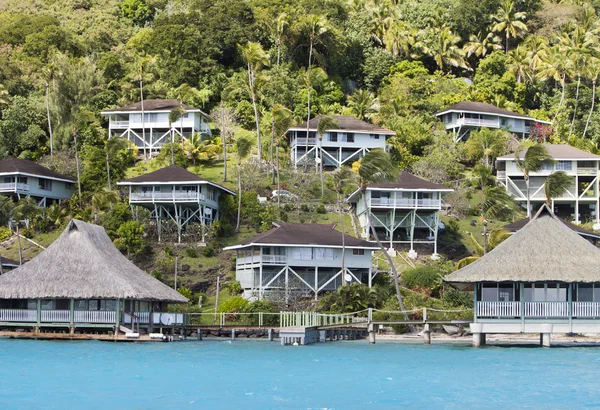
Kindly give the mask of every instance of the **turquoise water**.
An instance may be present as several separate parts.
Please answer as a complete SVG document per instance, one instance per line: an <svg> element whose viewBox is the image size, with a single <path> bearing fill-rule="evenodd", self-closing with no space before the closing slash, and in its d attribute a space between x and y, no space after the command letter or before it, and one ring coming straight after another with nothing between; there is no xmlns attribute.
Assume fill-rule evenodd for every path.
<svg viewBox="0 0 600 410"><path fill-rule="evenodd" d="M140 344L88 342L0 340L0 407L5 408L122 408L294 409L425 408L564 408L600 406L600 348L590 347L556 348L490 347L479 349L464 346L385 343L370 346L364 341L340 342L295 347L262 340L206 340L201 342Z"/></svg>

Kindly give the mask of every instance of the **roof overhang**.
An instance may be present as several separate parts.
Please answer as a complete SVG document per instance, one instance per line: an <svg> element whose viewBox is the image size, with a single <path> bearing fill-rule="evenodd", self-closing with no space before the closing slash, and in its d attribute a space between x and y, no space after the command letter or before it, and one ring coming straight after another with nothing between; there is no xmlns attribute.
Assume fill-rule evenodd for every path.
<svg viewBox="0 0 600 410"><path fill-rule="evenodd" d="M347 245L343 247L340 245L331 245L315 244L294 244L290 243L286 244L274 243L251 243L247 244L242 244L234 245L227 247L223 248L223 250L236 250L255 246L258 247L266 246L283 247L302 247L311 248L315 247L328 248L340 249L344 248L348 249L361 249L375 251L381 249L377 246L370 247L364 246L351 246Z"/></svg>
<svg viewBox="0 0 600 410"><path fill-rule="evenodd" d="M349 133L347 132L358 134L375 134L382 135L395 136L396 134L395 132L387 130L380 130L382 131L376 130L371 131L361 130L352 130L348 129L344 130L340 129L328 129L324 132L330 132ZM287 130L286 133L290 131L306 131L306 128L292 127ZM309 131L313 131L315 132L318 130L315 128L309 128Z"/></svg>
<svg viewBox="0 0 600 410"><path fill-rule="evenodd" d="M552 160L573 161L600 161L600 157L593 154L589 155L594 155L593 157L585 158L562 157L552 157ZM509 156L497 157L496 160L505 161L515 160L516 158L514 155L513 156ZM525 156L521 156L520 159L523 160Z"/></svg>
<svg viewBox="0 0 600 410"><path fill-rule="evenodd" d="M445 110L434 114L439 117L445 114L452 113L465 113L485 115L496 116L517 119L521 119L549 125L552 125L552 122L543 120L539 120L532 117L526 116L513 115L494 113L480 111L464 110L458 110L453 109L449 110Z"/></svg>
<svg viewBox="0 0 600 410"><path fill-rule="evenodd" d="M116 183L119 186L137 186L160 185L208 185L222 190L233 195L236 195L236 193L218 184L207 181L155 181L135 182L121 181Z"/></svg>
<svg viewBox="0 0 600 410"><path fill-rule="evenodd" d="M371 187L367 187L367 191L387 191L410 192L454 192L454 189L449 188L439 189L414 188L387 188ZM361 191L358 189L353 192L346 198L345 202L349 202L353 198Z"/></svg>
<svg viewBox="0 0 600 410"><path fill-rule="evenodd" d="M54 177L28 173L16 171L14 172L3 172L5 173L0 172L0 176L6 176L21 175L38 178L49 179L64 182L71 183L75 183L75 181L73 180Z"/></svg>

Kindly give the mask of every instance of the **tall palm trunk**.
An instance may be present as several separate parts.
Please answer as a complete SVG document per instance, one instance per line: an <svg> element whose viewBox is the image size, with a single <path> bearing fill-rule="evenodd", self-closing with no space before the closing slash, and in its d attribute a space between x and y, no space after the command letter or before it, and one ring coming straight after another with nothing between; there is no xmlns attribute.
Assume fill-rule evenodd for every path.
<svg viewBox="0 0 600 410"><path fill-rule="evenodd" d="M242 193L241 176L241 160L238 160L238 206L237 217L236 232L239 232L240 228L241 212Z"/></svg>
<svg viewBox="0 0 600 410"><path fill-rule="evenodd" d="M596 85L597 81L597 77L596 76L593 80L593 88L591 106L590 111L587 118L586 123L583 134L583 138L585 138L589 125L594 108L595 103Z"/></svg>
<svg viewBox="0 0 600 410"><path fill-rule="evenodd" d="M80 168L78 152L77 139L77 131L75 131L73 137L74 135L75 156L76 162L77 180L78 188L79 202L79 206L82 207L82 196L81 185Z"/></svg>
<svg viewBox="0 0 600 410"><path fill-rule="evenodd" d="M270 167L272 167L272 175L271 184L275 184L275 170L273 166L274 162L274 157L273 148L275 137L274 138L275 132L275 119L273 115L272 120L271 134L270 153Z"/></svg>
<svg viewBox="0 0 600 410"><path fill-rule="evenodd" d="M526 185L526 189L527 209L527 216L531 221L532 216L531 214L530 193L530 182L529 173L526 171L524 174L524 178Z"/></svg>
<svg viewBox="0 0 600 410"><path fill-rule="evenodd" d="M311 36L311 38L309 49L309 54L307 74L307 124L306 131L305 154L305 171L307 170L308 164L308 160L307 153L308 155L309 129L310 129L309 124L310 119L311 115L311 90L312 86L311 84L310 73L312 56L313 44L313 40Z"/></svg>
<svg viewBox="0 0 600 410"><path fill-rule="evenodd" d="M19 255L19 265L22 265L23 263L23 259L21 242L20 238L19 221L16 221L16 230L18 247Z"/></svg>
<svg viewBox="0 0 600 410"><path fill-rule="evenodd" d="M345 253L346 249L345 244L345 230L343 217L342 206L341 194L339 191L337 197L338 203L340 223L342 233L341 237L342 241L342 247L341 264L342 278L341 280L342 286L346 286L345 273Z"/></svg>
<svg viewBox="0 0 600 410"><path fill-rule="evenodd" d="M225 125L224 108L224 104L225 103L221 102L221 132L222 136L223 152L223 159L224 163L223 176L222 182L226 182L227 180L227 159L226 138Z"/></svg>
<svg viewBox="0 0 600 410"><path fill-rule="evenodd" d="M51 159L53 156L53 136L51 120L50 112L49 107L49 84L50 83L46 82L46 95L45 99L46 109L47 114L48 126L50 141L50 151Z"/></svg>
<svg viewBox="0 0 600 410"><path fill-rule="evenodd" d="M397 299L405 320L408 321L408 316L405 309L399 283L399 279L397 271L394 263L386 249L379 239L377 234L373 226L370 210L369 212L368 206L365 211L367 214L368 232L372 232L374 238L377 244L384 254L391 269L395 287L396 291ZM361 197L364 204L367 204L366 193L366 187L362 188L361 186Z"/></svg>
<svg viewBox="0 0 600 410"><path fill-rule="evenodd" d="M578 104L579 92L580 88L581 76L579 72L578 75L577 85L576 92L576 98L573 115L569 134L571 135L573 131L574 124L577 112Z"/></svg>
<svg viewBox="0 0 600 410"><path fill-rule="evenodd" d="M147 153L146 141L145 136L145 122L144 105L143 86L143 82L142 75L140 75L140 89L142 120L142 130L143 146L144 158L146 159L148 158Z"/></svg>
<svg viewBox="0 0 600 410"><path fill-rule="evenodd" d="M251 70L250 64L248 62L248 69L249 83L250 87L253 106L254 111L256 128L257 138L257 144L259 164L261 163L262 159L262 151L260 135L260 130L259 117L257 105L257 101L256 92L254 88L255 80L254 75Z"/></svg>
<svg viewBox="0 0 600 410"><path fill-rule="evenodd" d="M280 178L280 171L279 150L279 139L277 142L276 149L276 153L277 173L277 185L278 193L279 193L281 189ZM281 195L277 195L277 202L279 208L281 204Z"/></svg>
<svg viewBox="0 0 600 410"><path fill-rule="evenodd" d="M320 172L321 192L321 196L323 199L324 195L324 184L323 163L322 144L322 140L323 136L319 134L319 148L320 168Z"/></svg>
<svg viewBox="0 0 600 410"><path fill-rule="evenodd" d="M106 161L107 175L108 189L112 191L111 177L110 174L109 155L107 150L106 155ZM112 202L111 204L111 209L112 207Z"/></svg>
<svg viewBox="0 0 600 410"><path fill-rule="evenodd" d="M486 219L484 217L483 219L483 250L484 256L487 252L487 245L488 241L487 234L488 236L487 227L488 223Z"/></svg>

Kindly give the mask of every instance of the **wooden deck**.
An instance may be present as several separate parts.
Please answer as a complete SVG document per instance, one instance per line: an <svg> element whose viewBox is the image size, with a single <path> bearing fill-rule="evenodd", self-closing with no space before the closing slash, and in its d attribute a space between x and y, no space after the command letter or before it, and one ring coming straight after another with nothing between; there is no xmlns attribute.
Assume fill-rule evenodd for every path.
<svg viewBox="0 0 600 410"><path fill-rule="evenodd" d="M21 339L50 340L93 340L117 342L164 342L168 340L152 338L147 335L141 335L136 338L131 338L121 334L117 335L101 334L71 334L67 332L63 333L42 332L10 331L0 331L0 338ZM178 336L173 336L171 341L176 341L180 340Z"/></svg>

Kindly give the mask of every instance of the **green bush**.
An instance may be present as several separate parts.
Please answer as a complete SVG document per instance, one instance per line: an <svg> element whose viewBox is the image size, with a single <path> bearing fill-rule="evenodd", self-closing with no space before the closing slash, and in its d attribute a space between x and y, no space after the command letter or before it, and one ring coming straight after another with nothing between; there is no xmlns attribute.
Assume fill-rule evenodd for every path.
<svg viewBox="0 0 600 410"><path fill-rule="evenodd" d="M443 302L450 306L455 307L466 307L470 308L473 307L473 297L472 293L461 291L454 288L448 288L444 293L442 298Z"/></svg>
<svg viewBox="0 0 600 410"><path fill-rule="evenodd" d="M280 210L279 217L280 221L285 222L287 222L289 218L288 219L288 215L284 210Z"/></svg>
<svg viewBox="0 0 600 410"><path fill-rule="evenodd" d="M445 231L449 234L454 236L457 235L460 230L460 227L457 221L453 219L449 219L445 224Z"/></svg>
<svg viewBox="0 0 600 410"><path fill-rule="evenodd" d="M237 295L241 294L243 290L239 281L236 280L228 283L224 285L224 289L226 289L230 295Z"/></svg>
<svg viewBox="0 0 600 410"><path fill-rule="evenodd" d="M245 312L249 304L247 300L240 296L235 296L229 299L228 299L222 303L219 307L219 312L232 313L238 313Z"/></svg>
<svg viewBox="0 0 600 410"><path fill-rule="evenodd" d="M442 275L438 267L434 266L418 266L418 267L404 271L402 274L402 282L409 288L415 290L428 290L432 293L438 291L442 284Z"/></svg>
<svg viewBox="0 0 600 410"><path fill-rule="evenodd" d="M319 214L324 214L326 213L326 209L324 205L323 204L320 204L315 208L315 212Z"/></svg>
<svg viewBox="0 0 600 410"><path fill-rule="evenodd" d="M291 212L295 210L294 206L292 204L288 203L285 203L283 207L283 211L287 212Z"/></svg>
<svg viewBox="0 0 600 410"><path fill-rule="evenodd" d="M306 204L302 204L300 208L301 211L304 212L311 212L311 208Z"/></svg>
<svg viewBox="0 0 600 410"><path fill-rule="evenodd" d="M210 245L210 244L205 247L204 248L202 252L204 257L211 257L215 256L217 252L213 245Z"/></svg>
<svg viewBox="0 0 600 410"><path fill-rule="evenodd" d="M2 241L10 237L12 234L11 230L8 227L0 226L0 241Z"/></svg>
<svg viewBox="0 0 600 410"><path fill-rule="evenodd" d="M185 251L186 255L191 258L196 258L198 257L197 250L194 248L187 248Z"/></svg>
<svg viewBox="0 0 600 410"><path fill-rule="evenodd" d="M163 249L164 254L170 256L174 256L174 252L172 248L168 246L164 246Z"/></svg>

